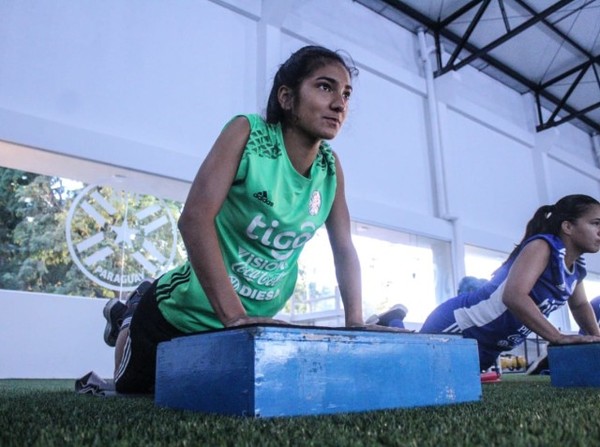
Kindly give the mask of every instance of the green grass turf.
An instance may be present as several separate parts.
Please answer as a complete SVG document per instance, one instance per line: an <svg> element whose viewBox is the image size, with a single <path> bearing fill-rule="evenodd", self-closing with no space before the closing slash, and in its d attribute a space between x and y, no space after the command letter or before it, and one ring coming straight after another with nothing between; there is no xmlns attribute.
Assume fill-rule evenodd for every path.
<svg viewBox="0 0 600 447"><path fill-rule="evenodd" d="M74 381L54 380L0 380L0 446L248 446L560 446L600 446L600 388L552 388L549 376L504 375L501 383L483 384L483 399L479 402L452 405L320 416L262 419L217 416L154 407L152 399L147 397L103 398L78 395L73 391Z"/></svg>

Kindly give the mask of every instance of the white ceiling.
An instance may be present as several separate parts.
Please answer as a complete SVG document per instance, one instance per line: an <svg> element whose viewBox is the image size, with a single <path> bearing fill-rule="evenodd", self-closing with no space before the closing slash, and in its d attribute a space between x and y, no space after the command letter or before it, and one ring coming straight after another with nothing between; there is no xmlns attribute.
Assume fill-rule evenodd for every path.
<svg viewBox="0 0 600 447"><path fill-rule="evenodd" d="M522 93L530 92L534 94L540 107L538 131L569 122L592 134L600 134L600 0L355 0L413 32L421 27L437 38L438 60L436 76L467 64L484 72Z"/></svg>

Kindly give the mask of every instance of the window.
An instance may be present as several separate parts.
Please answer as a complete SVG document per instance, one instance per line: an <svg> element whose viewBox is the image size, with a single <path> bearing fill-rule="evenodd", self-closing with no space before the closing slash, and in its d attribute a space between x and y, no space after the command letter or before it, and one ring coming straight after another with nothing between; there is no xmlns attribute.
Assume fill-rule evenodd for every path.
<svg viewBox="0 0 600 447"><path fill-rule="evenodd" d="M465 275L489 280L494 272L501 266L504 261L508 258L510 254L465 244Z"/></svg>
<svg viewBox="0 0 600 447"><path fill-rule="evenodd" d="M0 229L0 289L27 291L65 295L109 298L126 295L143 277L154 276L184 261L186 253L175 225L182 208L182 202L156 197L152 193L174 197L184 196L189 185L179 182L152 181L149 175L126 171L123 176L106 166L62 157L43 165L33 163L46 155L27 148L14 148L20 162L33 164L29 172L0 166L0 212L3 225ZM388 309L395 304L401 303L408 307L407 322L421 322L437 304L453 295L453 277L449 242L354 221L352 230L354 240L361 262L365 318ZM300 259L298 284L293 298L285 311L298 321L311 318L321 324L342 325L344 321L331 250L326 232L323 227L307 245ZM64 167L81 174L81 178L68 179ZM107 178L106 184L94 184L96 178ZM63 176L53 175L55 168Z"/></svg>
<svg viewBox="0 0 600 447"><path fill-rule="evenodd" d="M592 273L588 272L583 282L587 298L590 302L594 298L600 296L600 274ZM579 332L580 327L576 322L569 309L568 313L569 315L570 330L573 332Z"/></svg>
<svg viewBox="0 0 600 447"><path fill-rule="evenodd" d="M450 243L386 228L355 222L353 226L353 240L361 262L363 297L363 312L365 317L382 312L399 303L404 304L409 310L405 321L422 323L437 304L452 296L453 288ZM323 227L306 246L300 258L299 279L294 297L287 309L293 321L308 321L323 324L327 321L343 324L343 316L330 247L325 229Z"/></svg>
<svg viewBox="0 0 600 447"><path fill-rule="evenodd" d="M108 298L125 295L132 290L146 277L154 277L181 262L185 255L176 227L176 222L182 205L175 201L165 201L151 195L123 190L118 183L110 185L86 185L80 181L0 167L0 196L3 228L0 234L0 288L4 289Z"/></svg>

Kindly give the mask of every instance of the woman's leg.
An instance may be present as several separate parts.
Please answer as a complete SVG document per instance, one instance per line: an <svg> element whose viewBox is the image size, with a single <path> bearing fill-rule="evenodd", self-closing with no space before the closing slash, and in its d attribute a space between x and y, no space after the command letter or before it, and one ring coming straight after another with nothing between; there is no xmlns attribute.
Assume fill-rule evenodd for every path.
<svg viewBox="0 0 600 447"><path fill-rule="evenodd" d="M476 337L469 333L468 328L464 333L457 324L454 312L459 305L459 301L454 299L450 299L439 306L428 316L420 331L422 333L444 333L462 335L463 337L477 340ZM483 371L494 365L501 351L483 346L477 341L480 371Z"/></svg>
<svg viewBox="0 0 600 447"><path fill-rule="evenodd" d="M114 357L115 361L115 367L114 374L116 377L116 373L121 363L127 338L129 337L129 327L121 329L117 337L115 347L115 353Z"/></svg>
<svg viewBox="0 0 600 447"><path fill-rule="evenodd" d="M115 389L121 393L150 393L154 392L157 347L159 343L185 334L178 330L165 320L157 304L155 295L156 283L143 295L133 315L129 328L124 328L119 334L115 354Z"/></svg>
<svg viewBox="0 0 600 447"><path fill-rule="evenodd" d="M454 313L458 303L454 298L446 301L433 310L426 319L420 330L421 333L449 333L460 334L462 333L456 321Z"/></svg>

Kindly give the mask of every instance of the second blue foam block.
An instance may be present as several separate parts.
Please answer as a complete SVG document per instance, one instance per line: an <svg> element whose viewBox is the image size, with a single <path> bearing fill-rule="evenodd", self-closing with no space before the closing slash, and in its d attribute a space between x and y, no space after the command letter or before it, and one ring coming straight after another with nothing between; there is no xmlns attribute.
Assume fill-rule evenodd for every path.
<svg viewBox="0 0 600 447"><path fill-rule="evenodd" d="M551 382L553 386L560 387L600 387L600 343L591 343L587 344L548 346L548 359L550 370Z"/></svg>

